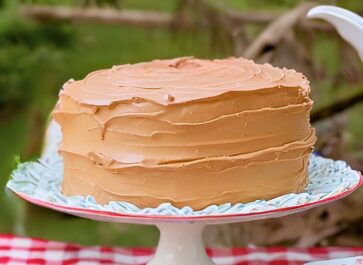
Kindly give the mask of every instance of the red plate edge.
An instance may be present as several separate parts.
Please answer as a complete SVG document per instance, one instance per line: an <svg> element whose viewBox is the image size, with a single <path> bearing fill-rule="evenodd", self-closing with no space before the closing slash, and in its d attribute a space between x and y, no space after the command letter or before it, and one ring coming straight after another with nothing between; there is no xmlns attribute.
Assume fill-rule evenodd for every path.
<svg viewBox="0 0 363 265"><path fill-rule="evenodd" d="M34 198L23 193L19 192L13 191L16 195L25 200L36 205L55 210L63 212L72 213L86 213L95 214L101 216L105 216L125 218L131 218L148 220L153 219L166 220L178 220L191 221L203 219L213 219L233 217L243 217L266 214L282 212L312 206L328 203L344 197L350 194L360 187L363 183L363 176L360 172L359 180L357 184L352 188L339 194L317 201L299 205L275 209L261 212L257 212L237 214L222 214L216 215L184 216L152 215L130 214L119 213L97 210L91 209L87 209L76 207L64 206L56 203L52 203Z"/></svg>

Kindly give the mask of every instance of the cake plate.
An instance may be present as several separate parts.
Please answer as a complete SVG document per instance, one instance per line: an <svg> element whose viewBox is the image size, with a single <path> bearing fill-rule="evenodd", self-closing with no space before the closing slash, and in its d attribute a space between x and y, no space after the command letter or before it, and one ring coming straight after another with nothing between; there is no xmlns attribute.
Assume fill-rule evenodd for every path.
<svg viewBox="0 0 363 265"><path fill-rule="evenodd" d="M147 264L152 265L216 265L209 258L206 253L202 239L202 233L206 225L232 223L251 221L264 219L281 217L300 212L340 199L348 195L362 185L362 175L359 182L351 189L326 199L300 205L267 211L238 214L186 216L151 215L129 214L122 214L104 211L67 206L60 205L56 203L48 202L32 197L20 192L15 191L16 194L23 199L33 204L76 216L93 220L109 222L156 225L160 231L160 238L154 258Z"/></svg>
<svg viewBox="0 0 363 265"><path fill-rule="evenodd" d="M155 208L140 209L128 203L118 202L104 206L96 203L93 198L84 198L80 196L70 197L63 196L60 191L60 184L62 173L58 173L61 161L55 156L59 139L59 128L51 124L46 141L46 148L41 159L37 162L33 162L22 164L13 172L12 178L7 185L16 195L33 204L80 217L99 221L121 223L127 223L151 225L156 225L160 231L160 239L154 257L147 265L211 265L215 264L206 254L202 238L202 233L206 225L244 222L272 218L276 218L304 211L342 198L350 194L363 184L363 178L360 173L351 169L343 161L336 161L312 156L309 171L310 181L306 190L300 194L289 194L267 201L258 201L245 204L212 206L200 211L194 211L189 207L178 209L169 204L165 204ZM56 161L57 166L52 165L51 161Z"/></svg>

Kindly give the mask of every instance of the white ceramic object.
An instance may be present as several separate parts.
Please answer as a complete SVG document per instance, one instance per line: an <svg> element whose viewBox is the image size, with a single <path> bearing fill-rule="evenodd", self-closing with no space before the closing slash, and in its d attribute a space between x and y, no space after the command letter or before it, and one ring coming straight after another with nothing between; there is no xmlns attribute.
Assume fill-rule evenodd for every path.
<svg viewBox="0 0 363 265"><path fill-rule="evenodd" d="M355 13L345 9L339 7L326 5L323 5L312 8L307 15L310 18L316 18L325 20L334 26L342 37L356 49L362 61L363 61L363 18Z"/></svg>
<svg viewBox="0 0 363 265"><path fill-rule="evenodd" d="M161 232L157 250L154 257L147 265L182 265L188 264L215 265L215 263L207 256L202 239L202 233L205 226L204 224L186 224L164 223L156 225Z"/></svg>

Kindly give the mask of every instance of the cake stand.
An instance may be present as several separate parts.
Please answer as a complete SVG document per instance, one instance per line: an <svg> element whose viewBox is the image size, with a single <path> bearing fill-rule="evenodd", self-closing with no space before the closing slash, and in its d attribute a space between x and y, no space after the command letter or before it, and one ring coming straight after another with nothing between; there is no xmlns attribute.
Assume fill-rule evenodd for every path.
<svg viewBox="0 0 363 265"><path fill-rule="evenodd" d="M111 208L95 207L95 201L88 204L87 197L83 202L82 207L68 201L68 197L57 199L61 197L59 177L53 179L48 175L53 175L52 167L48 168L44 167L47 160L37 162L25 163L24 167L19 166L13 175L13 179L9 181L7 187L20 197L33 204L80 217L99 221L121 223L127 223L151 225L156 225L160 231L160 240L154 257L147 265L211 265L215 264L206 254L202 238L202 233L206 225L243 222L280 217L304 211L345 197L362 185L363 179L361 174L340 163L329 160L329 165L321 168L322 174L332 174L336 177L320 182L318 177L317 185L322 189L314 193L313 199L304 202L304 196L298 195L309 193L293 194L278 197L276 205L276 199L269 201L258 201L249 209L241 211L230 205L228 211L221 212L217 206L217 211L202 211L194 212L191 208L188 214L168 214L162 209L156 213L139 211L132 212L132 206L129 212L124 210L129 204L123 205L117 212ZM59 141L59 132L55 130L46 136L46 148L43 152L43 156L53 157L57 147L55 143ZM333 193L326 187L343 185L343 189L335 189ZM295 197L299 198L292 203L286 205L286 201ZM47 195L53 193L56 189L56 193L52 198ZM265 207L259 208L261 202ZM274 204L273 209L267 207ZM42 177L35 177L38 173ZM314 179L314 173L310 180ZM50 181L44 181L49 177ZM33 192L38 188L39 192ZM325 192L325 196L319 196ZM55 182L59 183L52 187ZM166 206L167 209L173 206ZM315 173L321 169L316 169ZM309 189L313 189L313 184Z"/></svg>
<svg viewBox="0 0 363 265"><path fill-rule="evenodd" d="M36 205L84 218L100 221L122 223L156 225L160 231L160 238L154 258L147 265L211 265L216 264L210 260L206 253L202 239L202 233L206 225L243 222L280 217L300 212L340 199L348 195L362 185L363 181L362 175L357 185L351 189L326 199L291 207L281 208L273 210L253 213L239 214L213 215L206 215L183 217L177 216L126 214L121 214L103 211L60 205L55 203L42 201L19 192L15 192L18 196L27 201Z"/></svg>
<svg viewBox="0 0 363 265"><path fill-rule="evenodd" d="M59 205L59 204L36 199L20 192L15 192L18 196L27 201L36 205L84 218L100 221L122 223L144 224L149 225L156 225L160 231L160 240L154 257L147 265L210 265L215 264L206 254L202 238L202 233L206 225L243 222L280 217L300 212L340 199L348 195L362 185L363 181L362 175L357 185L351 189L326 199L291 207L281 208L273 210L253 213L239 214L213 215L187 216L189 217L175 216L127 214L121 214L103 211L88 209L84 209L76 207Z"/></svg>

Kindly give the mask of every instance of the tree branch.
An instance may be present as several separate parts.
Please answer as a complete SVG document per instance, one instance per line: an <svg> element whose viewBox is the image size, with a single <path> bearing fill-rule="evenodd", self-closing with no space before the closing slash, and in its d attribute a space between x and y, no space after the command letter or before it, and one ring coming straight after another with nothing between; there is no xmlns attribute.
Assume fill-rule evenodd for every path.
<svg viewBox="0 0 363 265"><path fill-rule="evenodd" d="M61 21L94 22L106 24L122 24L134 26L158 27L169 26L173 23L173 14L167 12L155 11L127 10L121 10L106 8L89 7L83 8L76 8L55 6L39 5L22 5L20 8L20 14L37 20L46 22L54 20ZM230 21L234 25L242 25L246 23L257 24L267 24L279 17L283 13L277 12L241 12L218 6L213 5L204 1L200 1L204 6L208 7L209 11L220 14ZM303 30L308 30L317 29L325 31L331 31L334 29L328 24L320 23L304 20L300 26ZM186 24L191 23L192 18L185 17Z"/></svg>
<svg viewBox="0 0 363 265"><path fill-rule="evenodd" d="M45 22L54 20L55 21L66 21L89 22L96 22L106 24L125 24L131 26L158 27L168 26L172 23L173 15L165 12L153 11L120 10L104 8L81 8L61 7L57 7L41 5L24 5L20 7L20 12L23 16L30 17L39 21Z"/></svg>
<svg viewBox="0 0 363 265"><path fill-rule="evenodd" d="M313 112L311 115L311 122L316 122L332 116L341 112L361 102L363 102L363 88L360 92L348 98L340 100Z"/></svg>
<svg viewBox="0 0 363 265"><path fill-rule="evenodd" d="M285 35L287 31L291 30L300 20L306 14L308 10L312 8L316 4L308 3L304 3L289 11L277 18L269 24L266 28L254 41L247 49L244 54L244 57L251 59L255 59L260 56L265 52L274 48L281 40Z"/></svg>

